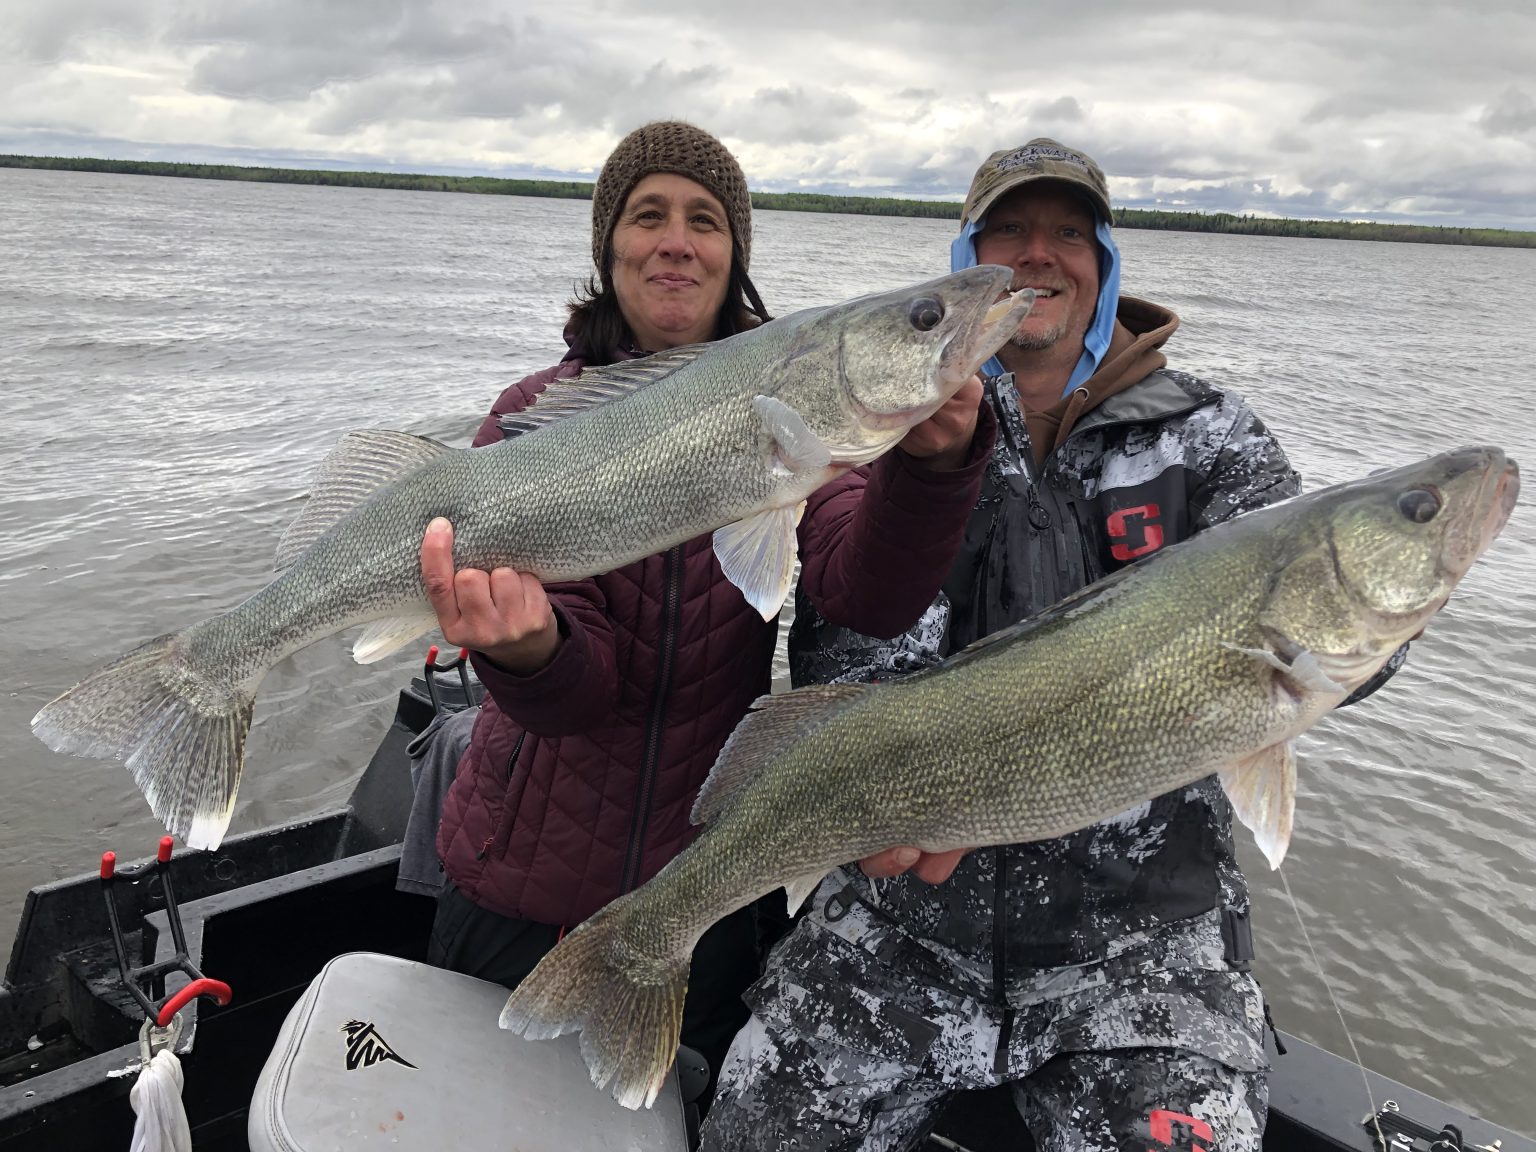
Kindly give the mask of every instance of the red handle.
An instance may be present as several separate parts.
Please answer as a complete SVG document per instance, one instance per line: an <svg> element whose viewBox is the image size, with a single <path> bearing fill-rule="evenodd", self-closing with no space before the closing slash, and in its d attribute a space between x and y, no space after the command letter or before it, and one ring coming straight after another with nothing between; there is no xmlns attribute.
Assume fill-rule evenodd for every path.
<svg viewBox="0 0 1536 1152"><path fill-rule="evenodd" d="M100 871L100 878L103 880L109 880L113 878L115 873L116 853L112 851L108 851L103 853L101 860Z"/></svg>
<svg viewBox="0 0 1536 1152"><path fill-rule="evenodd" d="M458 658L461 660L466 660L469 652L468 647L460 647Z"/></svg>
<svg viewBox="0 0 1536 1152"><path fill-rule="evenodd" d="M439 649L437 645L433 645L428 648L426 662L428 666L435 665L439 653Z"/></svg>
<svg viewBox="0 0 1536 1152"><path fill-rule="evenodd" d="M182 1007L200 995L211 995L219 1006L227 1005L232 997L232 992L229 986L222 981L206 978L202 978L190 982L180 990L161 1008L156 1021L157 1027L168 1028L172 1019Z"/></svg>
<svg viewBox="0 0 1536 1152"><path fill-rule="evenodd" d="M160 839L157 855L157 860L162 864L170 862L172 854L174 841L172 837L168 835Z"/></svg>

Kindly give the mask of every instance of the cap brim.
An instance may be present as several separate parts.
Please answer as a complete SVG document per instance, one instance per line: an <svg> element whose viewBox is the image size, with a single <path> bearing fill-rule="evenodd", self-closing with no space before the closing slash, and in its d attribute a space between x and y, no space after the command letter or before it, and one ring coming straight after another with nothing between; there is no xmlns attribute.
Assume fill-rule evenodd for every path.
<svg viewBox="0 0 1536 1152"><path fill-rule="evenodd" d="M1099 216L1107 222L1113 224L1113 214L1107 199L1088 182L1052 173L1023 173L1011 180L1004 182L981 197L964 220L969 221L983 220L992 206L1003 196L1030 183L1046 181L1061 184L1087 199Z"/></svg>

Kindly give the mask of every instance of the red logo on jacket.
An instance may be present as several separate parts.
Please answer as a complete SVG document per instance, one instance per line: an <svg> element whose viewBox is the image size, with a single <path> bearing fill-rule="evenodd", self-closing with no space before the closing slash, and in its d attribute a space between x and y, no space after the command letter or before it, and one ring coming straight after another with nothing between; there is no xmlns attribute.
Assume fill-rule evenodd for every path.
<svg viewBox="0 0 1536 1152"><path fill-rule="evenodd" d="M1165 539L1163 527L1157 521L1160 515L1160 507L1156 502L1113 511L1107 518L1107 532L1113 542L1110 551L1113 558L1122 562L1128 562L1162 548Z"/></svg>
<svg viewBox="0 0 1536 1152"><path fill-rule="evenodd" d="M1149 1118L1150 1135L1160 1148L1184 1149L1188 1152L1208 1152L1214 1145L1214 1134L1210 1125L1193 1116L1160 1109L1151 1112ZM1155 1148L1148 1152L1157 1152Z"/></svg>

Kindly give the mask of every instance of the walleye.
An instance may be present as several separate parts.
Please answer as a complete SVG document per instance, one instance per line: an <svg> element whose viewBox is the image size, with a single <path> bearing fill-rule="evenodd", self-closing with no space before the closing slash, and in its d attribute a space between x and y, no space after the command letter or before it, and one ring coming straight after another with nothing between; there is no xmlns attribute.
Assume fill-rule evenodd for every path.
<svg viewBox="0 0 1536 1152"><path fill-rule="evenodd" d="M1295 786L1291 741L1374 675L1403 643L1418 634L1508 519L1518 490L1518 470L1497 448L1468 448L1249 513L1122 570L1031 619L979 641L938 667L885 683L817 686L759 700L725 745L693 808L701 835L644 886L616 900L569 933L510 996L500 1024L535 1040L577 1030L593 1081L629 1108L652 1104L675 1055L692 948L710 924L782 884L793 913L830 869L900 843L933 852L1044 839L1069 833L1213 773L1275 867L1289 842Z"/></svg>
<svg viewBox="0 0 1536 1152"><path fill-rule="evenodd" d="M456 567L515 568L550 583L602 574L710 531L722 569L767 620L776 615L790 587L796 551L795 525L806 497L835 476L881 455L952 396L1015 331L1032 304L1032 292L1008 293L1009 270L984 265L918 285L790 315L713 344L693 345L583 373L575 380L551 384L532 408L505 421L509 438L481 449L457 450L430 439L380 430L347 434L322 465L309 502L277 546L277 579L228 613L144 643L46 705L31 721L34 733L53 750L124 760L157 817L192 848L216 848L229 825L258 685L272 667L290 654L346 627L371 622L352 649L360 664L379 660L437 625L419 574L419 548L427 523L439 515L453 522Z"/></svg>

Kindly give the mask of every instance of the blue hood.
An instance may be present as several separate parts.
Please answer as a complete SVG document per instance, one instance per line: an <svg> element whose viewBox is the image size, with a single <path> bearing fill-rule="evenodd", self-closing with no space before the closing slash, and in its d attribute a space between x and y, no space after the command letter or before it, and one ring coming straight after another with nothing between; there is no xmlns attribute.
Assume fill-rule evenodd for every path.
<svg viewBox="0 0 1536 1152"><path fill-rule="evenodd" d="M1100 246L1100 289L1094 316L1085 335L1085 349L1062 394L1066 396L1095 373L1109 347L1114 328L1118 306L1120 282L1120 256L1108 222L1096 217L1095 236ZM977 265L974 238L985 225L985 217L966 223L951 245L951 271L956 272ZM1000 361L994 356L981 368L984 374L998 375L1005 371Z"/></svg>

